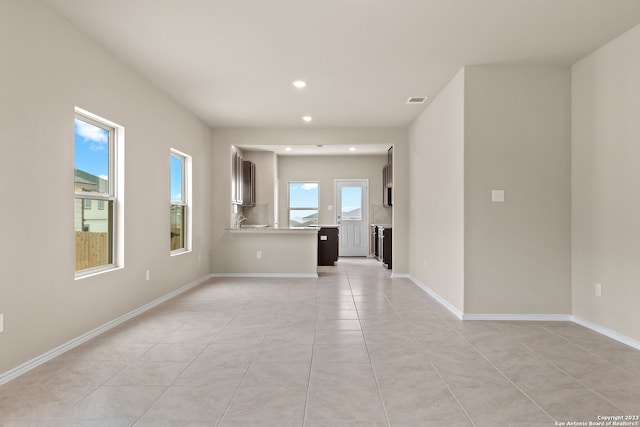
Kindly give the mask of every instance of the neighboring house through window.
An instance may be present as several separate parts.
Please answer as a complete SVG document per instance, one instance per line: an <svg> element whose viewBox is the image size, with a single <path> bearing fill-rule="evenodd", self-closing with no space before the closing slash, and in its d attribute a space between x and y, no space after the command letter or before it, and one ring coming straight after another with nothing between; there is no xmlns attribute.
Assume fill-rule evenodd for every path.
<svg viewBox="0 0 640 427"><path fill-rule="evenodd" d="M76 276L82 276L117 267L116 241L118 222L118 202L118 172L121 166L117 164L117 145L122 142L123 129L117 125L85 111L76 108L75 117L75 174L75 248L76 252L75 263Z"/></svg>

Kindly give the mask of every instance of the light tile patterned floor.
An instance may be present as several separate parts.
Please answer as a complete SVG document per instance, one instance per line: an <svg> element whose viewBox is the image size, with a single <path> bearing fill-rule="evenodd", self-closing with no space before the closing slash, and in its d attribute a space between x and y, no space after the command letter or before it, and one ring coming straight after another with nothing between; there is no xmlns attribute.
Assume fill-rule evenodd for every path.
<svg viewBox="0 0 640 427"><path fill-rule="evenodd" d="M214 279L77 348L0 387L0 425L20 427L102 426L302 426L309 427L332 426L554 426L556 421L597 421L597 416L640 415L640 352L570 322L461 322L408 280L390 279L389 272L372 259L341 259L337 267L321 267L319 279Z"/></svg>

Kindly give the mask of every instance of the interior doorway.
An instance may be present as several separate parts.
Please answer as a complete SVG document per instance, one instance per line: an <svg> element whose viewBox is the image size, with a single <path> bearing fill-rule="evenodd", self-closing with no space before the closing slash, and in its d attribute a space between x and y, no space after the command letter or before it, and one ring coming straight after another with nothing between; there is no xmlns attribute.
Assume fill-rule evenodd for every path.
<svg viewBox="0 0 640 427"><path fill-rule="evenodd" d="M340 226L339 249L339 256L367 256L369 251L368 246L369 241L368 234L369 227L368 196L368 180L365 179L361 180L335 180L335 223Z"/></svg>

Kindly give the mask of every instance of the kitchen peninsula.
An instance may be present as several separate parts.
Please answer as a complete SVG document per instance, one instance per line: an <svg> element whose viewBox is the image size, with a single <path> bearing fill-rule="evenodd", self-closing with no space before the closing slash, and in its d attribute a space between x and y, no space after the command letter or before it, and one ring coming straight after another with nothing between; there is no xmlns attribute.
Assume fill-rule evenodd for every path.
<svg viewBox="0 0 640 427"><path fill-rule="evenodd" d="M229 249L226 253L220 254L232 271L240 272L232 275L245 276L249 275L283 277L317 277L318 228L292 228L250 227L229 228L223 237L225 244Z"/></svg>

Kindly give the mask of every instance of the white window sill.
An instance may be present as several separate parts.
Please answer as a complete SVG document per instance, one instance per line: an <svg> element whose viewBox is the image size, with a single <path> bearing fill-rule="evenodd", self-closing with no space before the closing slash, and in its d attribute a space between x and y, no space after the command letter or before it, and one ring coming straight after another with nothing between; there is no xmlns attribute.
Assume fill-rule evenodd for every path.
<svg viewBox="0 0 640 427"><path fill-rule="evenodd" d="M176 250L171 252L170 255L171 257L191 253L192 251L193 250L181 249L180 250Z"/></svg>
<svg viewBox="0 0 640 427"><path fill-rule="evenodd" d="M75 273L75 276L74 280L79 280L111 272L123 269L123 267L119 266L106 266L104 267L98 268L85 270Z"/></svg>

